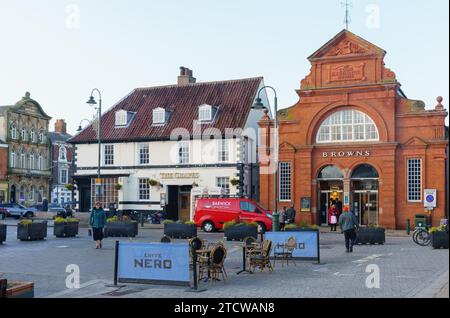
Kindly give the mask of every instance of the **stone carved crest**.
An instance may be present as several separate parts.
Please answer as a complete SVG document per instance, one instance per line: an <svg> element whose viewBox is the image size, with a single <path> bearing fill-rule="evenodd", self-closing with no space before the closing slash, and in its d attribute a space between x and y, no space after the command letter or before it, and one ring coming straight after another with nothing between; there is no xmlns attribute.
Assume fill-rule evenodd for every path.
<svg viewBox="0 0 450 318"><path fill-rule="evenodd" d="M335 82L350 81L363 81L367 79L365 73L365 63L354 65L356 64L348 64L336 66L330 66L329 70L328 75L327 83Z"/></svg>
<svg viewBox="0 0 450 318"><path fill-rule="evenodd" d="M342 56L354 54L364 54L368 51L358 44L350 41L348 39L341 42L330 50L325 56Z"/></svg>

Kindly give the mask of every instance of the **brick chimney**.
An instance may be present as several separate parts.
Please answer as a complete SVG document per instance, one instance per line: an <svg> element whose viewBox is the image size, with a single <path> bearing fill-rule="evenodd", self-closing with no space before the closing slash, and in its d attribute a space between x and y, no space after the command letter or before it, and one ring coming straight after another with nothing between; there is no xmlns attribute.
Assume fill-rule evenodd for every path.
<svg viewBox="0 0 450 318"><path fill-rule="evenodd" d="M180 67L180 74L178 77L178 85L184 85L196 83L196 78L193 77L193 71L188 68L182 67Z"/></svg>
<svg viewBox="0 0 450 318"><path fill-rule="evenodd" d="M55 129L54 127L55 132L62 134L67 134L67 130L66 125L67 127L65 120L61 119L57 119L55 123Z"/></svg>

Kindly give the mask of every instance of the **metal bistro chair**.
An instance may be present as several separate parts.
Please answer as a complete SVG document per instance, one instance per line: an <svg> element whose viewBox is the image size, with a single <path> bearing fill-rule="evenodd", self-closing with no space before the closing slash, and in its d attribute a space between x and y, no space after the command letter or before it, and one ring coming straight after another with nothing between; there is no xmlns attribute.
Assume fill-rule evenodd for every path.
<svg viewBox="0 0 450 318"><path fill-rule="evenodd" d="M254 272L256 268L257 267L261 269L261 273L267 267L271 273L272 271L273 273L273 268L271 263L270 260L270 255L272 248L272 241L268 240L264 240L262 244L262 248L260 252L256 250L252 250L250 254L250 267L252 268L252 272Z"/></svg>
<svg viewBox="0 0 450 318"><path fill-rule="evenodd" d="M193 265L193 258L197 251L203 249L204 245L204 241L197 237L195 237L190 240L189 241L189 250L191 262L190 261L191 268Z"/></svg>
<svg viewBox="0 0 450 318"><path fill-rule="evenodd" d="M296 267L296 263L293 257L293 253L296 248L297 244L296 240L294 237L290 237L287 241L287 242L283 244L282 248L282 252L279 252L275 251L274 254L275 259L274 264L275 267L276 260L281 260L282 266L283 268L284 266L285 261L288 267L289 265L289 260L291 260L294 264Z"/></svg>

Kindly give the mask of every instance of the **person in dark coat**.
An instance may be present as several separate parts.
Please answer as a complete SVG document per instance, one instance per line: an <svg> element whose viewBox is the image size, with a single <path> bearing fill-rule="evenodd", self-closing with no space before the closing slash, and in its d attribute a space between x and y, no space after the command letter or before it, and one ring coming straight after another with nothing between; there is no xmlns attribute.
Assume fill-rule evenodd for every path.
<svg viewBox="0 0 450 318"><path fill-rule="evenodd" d="M293 205L287 210L286 215L286 219L287 217L286 223L289 224L293 224L295 223L296 213L295 208L294 210L294 205Z"/></svg>
<svg viewBox="0 0 450 318"><path fill-rule="evenodd" d="M96 243L96 249L102 248L103 232L103 230L106 224L106 214L102 207L102 204L98 201L95 206L92 210L90 218L90 225L92 228L93 234L93 238Z"/></svg>

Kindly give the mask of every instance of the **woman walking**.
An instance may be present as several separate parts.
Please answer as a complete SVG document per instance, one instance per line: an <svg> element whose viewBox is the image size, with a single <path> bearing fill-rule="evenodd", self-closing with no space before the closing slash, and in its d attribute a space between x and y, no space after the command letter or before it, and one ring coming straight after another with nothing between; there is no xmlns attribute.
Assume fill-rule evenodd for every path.
<svg viewBox="0 0 450 318"><path fill-rule="evenodd" d="M331 231L337 231L337 228L339 211L336 205L334 203L329 209L328 213L329 219L329 223L331 226Z"/></svg>
<svg viewBox="0 0 450 318"><path fill-rule="evenodd" d="M102 248L103 233L103 229L106 223L106 214L102 207L102 205L100 202L96 202L95 206L92 210L92 212L90 218L90 226L92 227L93 231L93 236L94 240L96 243L96 249Z"/></svg>

